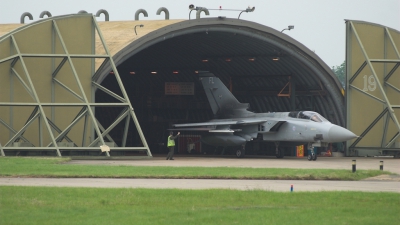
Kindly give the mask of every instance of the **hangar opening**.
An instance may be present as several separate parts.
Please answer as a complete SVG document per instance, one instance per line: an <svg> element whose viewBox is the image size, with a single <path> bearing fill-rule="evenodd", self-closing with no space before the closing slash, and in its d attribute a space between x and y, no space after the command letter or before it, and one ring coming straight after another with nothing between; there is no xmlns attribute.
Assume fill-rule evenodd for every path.
<svg viewBox="0 0 400 225"><path fill-rule="evenodd" d="M341 126L345 126L343 88L331 70L318 56L303 45L285 34L271 28L255 23L243 20L222 18L206 18L179 22L154 31L136 40L117 53L113 58L148 144L153 153L166 153L165 145L168 129L175 123L202 122L213 118L213 114L198 80L198 71L209 71L221 79L241 103L250 103L250 110L254 112L277 112L307 110L316 111L333 123ZM104 65L96 72L99 74L97 82L112 91L118 92L118 84L114 82L111 65ZM96 112L101 123L110 124L109 116L113 111L100 109ZM247 149L254 152L267 146L258 145L255 139L254 144L248 143ZM102 102L107 98L102 92L96 91L96 102ZM131 135L129 141L135 143L139 135ZM185 133L186 136L196 140L196 133ZM186 155L187 151L183 148L175 150Z"/></svg>

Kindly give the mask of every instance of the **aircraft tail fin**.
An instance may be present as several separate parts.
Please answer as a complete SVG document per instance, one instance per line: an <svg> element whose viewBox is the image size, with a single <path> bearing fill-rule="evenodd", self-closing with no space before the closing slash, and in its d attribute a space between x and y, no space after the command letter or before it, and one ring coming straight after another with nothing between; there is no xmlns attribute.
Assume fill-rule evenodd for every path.
<svg viewBox="0 0 400 225"><path fill-rule="evenodd" d="M248 103L240 103L218 77L214 76L214 74L207 72L200 72L200 80L202 84L210 105L214 114L220 117L225 117L244 116L244 113L250 113L246 110L250 107Z"/></svg>

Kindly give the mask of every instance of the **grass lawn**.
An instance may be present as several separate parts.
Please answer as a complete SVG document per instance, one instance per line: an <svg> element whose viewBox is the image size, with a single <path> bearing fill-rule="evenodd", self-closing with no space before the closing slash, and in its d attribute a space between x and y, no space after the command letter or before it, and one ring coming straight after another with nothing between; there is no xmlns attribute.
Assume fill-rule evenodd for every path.
<svg viewBox="0 0 400 225"><path fill-rule="evenodd" d="M244 168L222 167L161 167L139 166L77 165L65 164L70 158L56 158L0 157L0 177L36 177L83 178L185 178L201 179L203 178L222 179L274 179L297 180L359 180L384 174L391 174L390 172L377 170L358 170L354 174L350 170L322 169L293 169L271 168Z"/></svg>
<svg viewBox="0 0 400 225"><path fill-rule="evenodd" d="M0 224L138 224L285 224L395 224L399 224L400 194L396 193L336 192L274 192L259 190L249 190L245 191L220 189L197 190L161 189L103 188L73 188L0 186ZM76 165L66 164L69 158L42 158L0 157L0 177L58 177L153 178L213 178L236 179L295 179L358 180L382 174L391 174L387 171L373 170L357 170L356 174L348 170L278 169L265 168L195 167L155 167Z"/></svg>
<svg viewBox="0 0 400 225"><path fill-rule="evenodd" d="M362 224L399 224L400 194L396 193L335 192L293 192L281 193L257 190L245 191L212 189L208 190L146 189L127 189L75 188L23 187L0 186L0 224L108 224L206 224L308 224L349 224L353 225Z"/></svg>

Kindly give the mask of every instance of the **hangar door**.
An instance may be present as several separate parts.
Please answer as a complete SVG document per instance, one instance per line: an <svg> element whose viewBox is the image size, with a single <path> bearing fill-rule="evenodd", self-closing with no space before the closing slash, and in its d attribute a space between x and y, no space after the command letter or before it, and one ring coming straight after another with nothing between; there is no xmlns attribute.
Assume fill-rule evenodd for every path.
<svg viewBox="0 0 400 225"><path fill-rule="evenodd" d="M114 63L94 17L90 14L75 14L48 18L29 24L0 37L0 156L31 155L80 156L125 156L125 152L134 152L147 153L147 157L152 157ZM110 64L115 72L113 78L118 85L118 89L114 93L95 81L98 74L95 68L105 64ZM109 117L109 123L100 123L95 111L102 108L111 108L118 113L113 117ZM135 143L129 146L126 142L129 124L134 124L137 132L129 135L140 136L141 143ZM106 99L96 102L94 96L94 90L100 91L116 101L111 102ZM112 136L111 130L117 130L118 135Z"/></svg>
<svg viewBox="0 0 400 225"><path fill-rule="evenodd" d="M358 139L349 141L347 155L352 156L365 156L388 155L400 156L400 126L399 122L400 114L400 55L399 51L400 41L400 32L396 30L383 26L362 21L346 21L346 43L347 83L347 128L351 130L356 134L360 136Z"/></svg>

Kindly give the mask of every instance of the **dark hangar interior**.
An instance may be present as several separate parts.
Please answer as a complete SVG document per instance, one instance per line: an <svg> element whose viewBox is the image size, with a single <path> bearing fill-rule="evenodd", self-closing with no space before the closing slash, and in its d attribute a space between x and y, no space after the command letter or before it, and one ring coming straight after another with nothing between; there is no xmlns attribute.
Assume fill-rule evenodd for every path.
<svg viewBox="0 0 400 225"><path fill-rule="evenodd" d="M341 85L329 67L313 52L286 34L266 26L244 20L220 18L205 18L207 19L189 20L174 24L151 33L132 43L113 57L118 71L152 153L163 152L163 144L168 134L168 128L175 123L202 122L212 119L213 115L202 87L198 81L198 71L209 71L222 80L240 102L250 104L250 112L280 112L306 110L318 112L334 124L344 126L344 99ZM177 82L194 83L194 94L170 95L165 92L166 82ZM105 66L98 71L101 84L105 87L118 93L118 86L110 66ZM101 114L99 121L107 126L113 122L111 118L119 111L99 111L97 115ZM138 135L133 128L127 144L134 146ZM100 91L96 91L96 102L105 101L106 96Z"/></svg>

